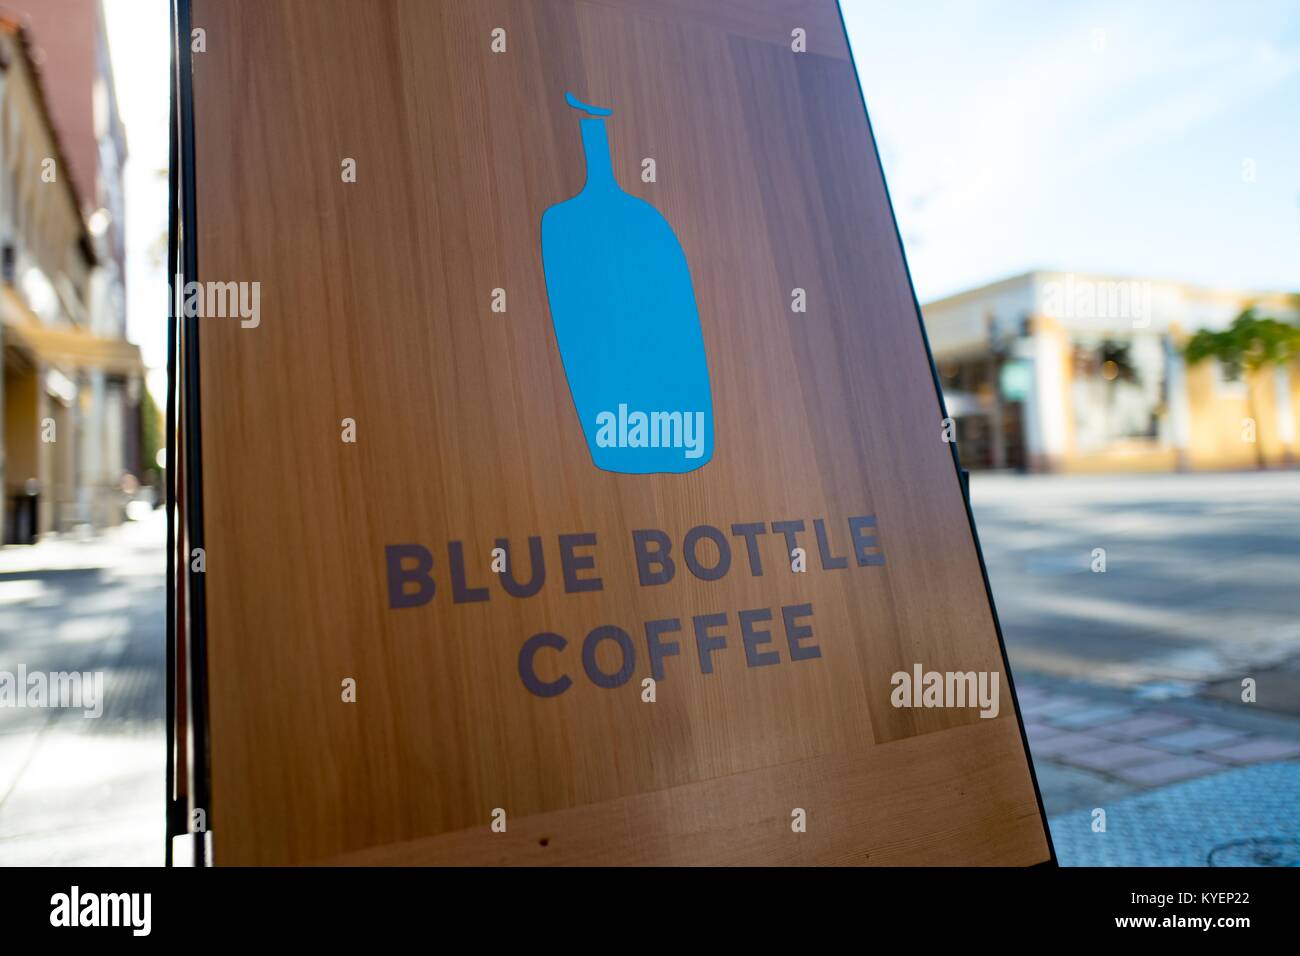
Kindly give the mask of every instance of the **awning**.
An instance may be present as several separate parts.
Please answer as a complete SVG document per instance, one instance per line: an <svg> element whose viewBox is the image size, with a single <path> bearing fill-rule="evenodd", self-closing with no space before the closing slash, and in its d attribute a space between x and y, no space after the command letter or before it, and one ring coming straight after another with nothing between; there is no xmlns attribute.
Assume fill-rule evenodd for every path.
<svg viewBox="0 0 1300 956"><path fill-rule="evenodd" d="M122 339L98 337L80 328L55 328L44 325L9 286L0 286L0 322L3 326L5 343L16 342L39 361L60 366L66 371L73 369L97 370L120 375L143 374L144 368L138 346Z"/></svg>

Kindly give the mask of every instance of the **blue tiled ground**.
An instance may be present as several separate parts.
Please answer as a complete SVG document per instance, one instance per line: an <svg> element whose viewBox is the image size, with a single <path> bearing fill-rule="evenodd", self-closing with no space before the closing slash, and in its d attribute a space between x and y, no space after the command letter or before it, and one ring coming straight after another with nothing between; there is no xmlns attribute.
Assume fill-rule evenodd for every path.
<svg viewBox="0 0 1300 956"><path fill-rule="evenodd" d="M1061 866L1243 866L1247 865L1300 866L1300 761L1285 761L1237 769L1100 804L1106 812L1107 833L1092 833L1091 806L1056 816L1048 821Z"/></svg>

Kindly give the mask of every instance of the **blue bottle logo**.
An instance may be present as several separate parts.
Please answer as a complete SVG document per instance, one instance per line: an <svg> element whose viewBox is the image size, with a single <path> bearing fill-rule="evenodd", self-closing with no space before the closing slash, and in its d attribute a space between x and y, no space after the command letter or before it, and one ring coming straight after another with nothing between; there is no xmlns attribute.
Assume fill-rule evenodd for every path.
<svg viewBox="0 0 1300 956"><path fill-rule="evenodd" d="M585 105L567 93L567 104L585 114L579 120L587 170L587 183L577 196L546 209L541 222L542 258L553 324L570 391L594 464L600 469L625 474L684 473L703 467L713 456L714 441L711 390L702 332L688 264L673 228L652 205L621 190L614 176L605 123L612 110Z"/></svg>

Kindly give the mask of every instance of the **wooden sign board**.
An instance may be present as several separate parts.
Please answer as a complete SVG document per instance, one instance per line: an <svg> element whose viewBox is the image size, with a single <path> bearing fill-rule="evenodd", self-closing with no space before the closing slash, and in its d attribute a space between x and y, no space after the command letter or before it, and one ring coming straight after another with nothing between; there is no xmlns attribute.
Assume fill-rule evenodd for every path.
<svg viewBox="0 0 1300 956"><path fill-rule="evenodd" d="M203 501L205 632L210 820L215 863L822 864L1036 864L1052 857L992 610L900 244L840 18L834 0L367 0L193 0L204 48L192 54L194 246L208 310L198 322L202 467L187 489ZM245 311L213 307L212 284L238 282Z"/></svg>

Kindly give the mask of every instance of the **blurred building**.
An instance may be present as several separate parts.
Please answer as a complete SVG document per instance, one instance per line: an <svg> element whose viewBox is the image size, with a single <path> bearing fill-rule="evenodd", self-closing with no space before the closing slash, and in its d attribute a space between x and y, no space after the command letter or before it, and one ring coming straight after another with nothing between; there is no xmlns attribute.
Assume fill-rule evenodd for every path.
<svg viewBox="0 0 1300 956"><path fill-rule="evenodd" d="M1300 457L1296 423L1300 418L1300 363L1265 369L1234 382L1213 359L1188 367L1180 350L1197 329L1224 329L1247 307L1256 305L1261 315L1296 321L1297 297L1288 293L1227 291L1167 282L1036 271L947 297L922 308L949 413L956 421L958 448L966 467L1076 472L1138 470L1225 469L1291 465Z"/></svg>
<svg viewBox="0 0 1300 956"><path fill-rule="evenodd" d="M0 476L4 490L4 542L27 542L33 535L85 525L106 526L122 521L127 476L140 474L140 401L143 368L138 349L125 340L124 219L122 168L126 155L99 0L41 0L0 5L0 349L3 353L0 427Z"/></svg>

